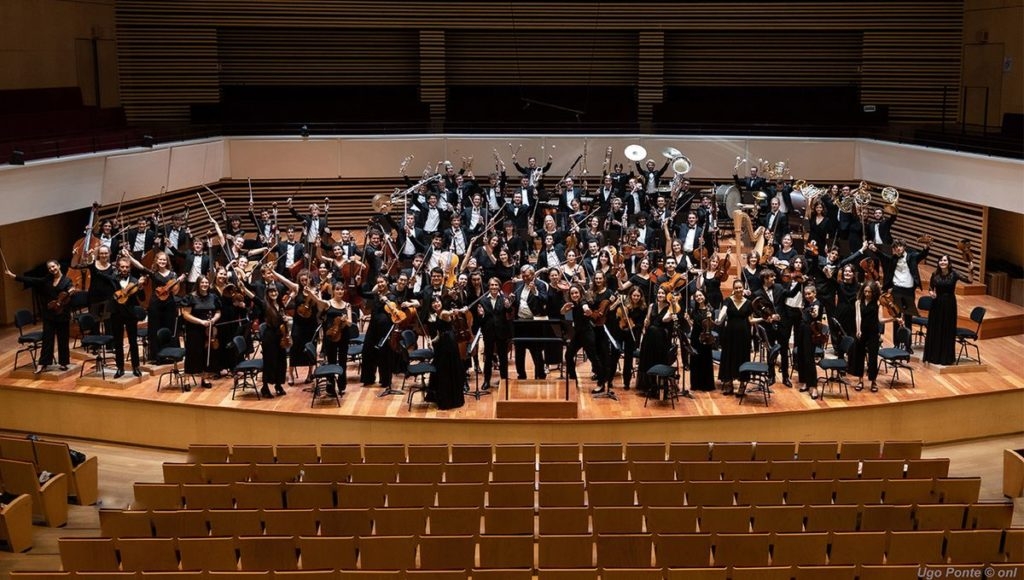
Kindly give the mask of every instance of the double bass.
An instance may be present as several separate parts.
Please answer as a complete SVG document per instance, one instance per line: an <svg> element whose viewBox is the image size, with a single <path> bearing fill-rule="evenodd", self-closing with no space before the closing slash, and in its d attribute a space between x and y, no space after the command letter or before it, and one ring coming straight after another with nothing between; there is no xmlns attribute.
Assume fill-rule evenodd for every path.
<svg viewBox="0 0 1024 580"><path fill-rule="evenodd" d="M88 270L80 268L86 255L93 251L97 250L101 243L100 239L93 235L94 229L95 218L100 207L98 202L94 202L91 207L89 219L84 233L84 237L76 241L73 247L71 262L71 266L68 270L67 274L76 288L85 289L89 286L89 274Z"/></svg>

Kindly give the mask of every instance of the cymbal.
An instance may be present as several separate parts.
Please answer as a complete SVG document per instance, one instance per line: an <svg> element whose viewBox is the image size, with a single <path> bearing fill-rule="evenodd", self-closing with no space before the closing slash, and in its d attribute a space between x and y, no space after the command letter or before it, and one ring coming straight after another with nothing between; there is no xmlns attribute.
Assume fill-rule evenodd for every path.
<svg viewBox="0 0 1024 580"><path fill-rule="evenodd" d="M624 153L627 158L632 161L640 161L647 157L647 152L645 148L637 143L626 147Z"/></svg>

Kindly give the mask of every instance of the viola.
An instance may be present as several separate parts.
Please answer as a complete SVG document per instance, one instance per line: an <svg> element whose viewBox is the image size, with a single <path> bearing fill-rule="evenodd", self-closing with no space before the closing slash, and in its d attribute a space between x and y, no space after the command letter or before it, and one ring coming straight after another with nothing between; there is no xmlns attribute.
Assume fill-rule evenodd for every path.
<svg viewBox="0 0 1024 580"><path fill-rule="evenodd" d="M686 284L686 276L682 273L676 272L666 281L661 284L661 288L665 290L668 293L673 293Z"/></svg>
<svg viewBox="0 0 1024 580"><path fill-rule="evenodd" d="M618 318L619 326L620 330L625 331L631 330L632 326L633 326L631 318L629 316L629 312L623 300L621 294L618 298L618 305L616 311Z"/></svg>
<svg viewBox="0 0 1024 580"><path fill-rule="evenodd" d="M70 301L70 293L66 291L60 291L55 299L48 301L47 308L54 313L58 313L62 312L64 308Z"/></svg>

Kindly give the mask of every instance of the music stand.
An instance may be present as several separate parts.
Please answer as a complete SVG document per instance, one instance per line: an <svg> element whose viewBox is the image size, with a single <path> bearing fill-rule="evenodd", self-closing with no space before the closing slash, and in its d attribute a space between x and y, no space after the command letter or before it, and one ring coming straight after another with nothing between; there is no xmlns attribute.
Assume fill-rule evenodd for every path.
<svg viewBox="0 0 1024 580"><path fill-rule="evenodd" d="M478 400L483 396L492 394L490 390L482 390L480 387L480 378L479 373L475 372L474 390L466 392L477 400ZM467 349L467 356L475 358L482 338L482 330L478 330L476 334ZM470 370L467 366L467 374Z"/></svg>
<svg viewBox="0 0 1024 580"><path fill-rule="evenodd" d="M532 320L513 320L513 334L512 343L537 344L549 344L556 343L562 345L563 349L568 346L570 335L563 326L566 321L562 319L536 319ZM570 401L569 381L568 372L563 373L565 390L565 400ZM510 386L509 377L505 378L505 400L510 400ZM529 336L515 336L523 333ZM541 337L541 330L545 331Z"/></svg>

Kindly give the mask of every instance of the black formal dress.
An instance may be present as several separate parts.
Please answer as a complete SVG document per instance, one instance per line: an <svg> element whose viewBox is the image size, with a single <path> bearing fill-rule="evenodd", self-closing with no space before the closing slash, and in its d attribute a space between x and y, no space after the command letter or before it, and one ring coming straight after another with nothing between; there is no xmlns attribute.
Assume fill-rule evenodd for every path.
<svg viewBox="0 0 1024 580"><path fill-rule="evenodd" d="M451 322L438 318L427 322L428 331L434 338L433 348L434 352L433 362L437 372L430 374L428 385L428 400L437 404L439 410L446 410L458 408L464 406L464 387L466 383L466 370L460 353ZM506 353L500 355L507 358Z"/></svg>
<svg viewBox="0 0 1024 580"><path fill-rule="evenodd" d="M955 344L957 321L957 299L955 293L955 289L959 276L955 271L951 271L949 275L943 276L936 271L931 278L930 287L936 294L928 314L928 323L923 355L923 362L944 365L950 365L956 363Z"/></svg>
<svg viewBox="0 0 1024 580"><path fill-rule="evenodd" d="M702 333L704 335L703 321L712 317L712 313L710 309L695 306L691 313L692 326L690 332L690 346L696 351L690 355L690 389L696 391L712 391L716 388L714 384L715 378L713 365L712 350L713 344L706 340L701 340Z"/></svg>
<svg viewBox="0 0 1024 580"><path fill-rule="evenodd" d="M738 307L731 298L725 301L726 315L723 328L720 333L721 355L718 378L725 383L738 379L743 380L739 372L739 368L743 363L751 361L751 326L749 321L752 311L751 301L744 299Z"/></svg>
<svg viewBox="0 0 1024 580"><path fill-rule="evenodd" d="M641 341L637 384L638 388L644 390L657 387L656 383L647 375L647 371L653 366L661 364L668 365L674 364L670 357L672 323L663 321L668 311L668 306L659 309L656 303L650 306L650 321Z"/></svg>
<svg viewBox="0 0 1024 580"><path fill-rule="evenodd" d="M212 350L208 350L209 328L190 322L185 326L185 344L186 354L184 362L184 371L189 374L200 374L215 369L216 363ZM203 296L195 294L188 297L186 304L189 308L192 316L201 320L210 320L220 309L220 297L212 291ZM207 363L209 354L209 366Z"/></svg>

